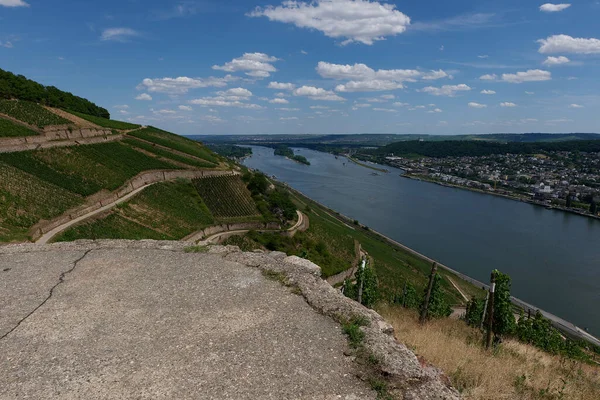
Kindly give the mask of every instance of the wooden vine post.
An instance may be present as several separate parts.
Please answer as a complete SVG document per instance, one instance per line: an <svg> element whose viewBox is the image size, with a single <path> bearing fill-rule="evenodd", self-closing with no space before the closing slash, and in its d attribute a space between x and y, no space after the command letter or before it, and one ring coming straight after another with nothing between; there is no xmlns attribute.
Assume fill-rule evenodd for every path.
<svg viewBox="0 0 600 400"><path fill-rule="evenodd" d="M486 349L489 349L492 343L493 325L494 315L494 303L495 281L495 273L492 271L491 275L489 295L487 317L487 326L486 345Z"/></svg>

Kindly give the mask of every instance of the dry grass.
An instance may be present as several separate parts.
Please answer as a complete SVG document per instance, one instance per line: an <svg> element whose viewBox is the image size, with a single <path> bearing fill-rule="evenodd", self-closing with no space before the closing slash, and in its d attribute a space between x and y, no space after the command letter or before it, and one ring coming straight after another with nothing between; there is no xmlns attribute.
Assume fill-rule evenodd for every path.
<svg viewBox="0 0 600 400"><path fill-rule="evenodd" d="M533 347L508 339L493 353L487 352L481 347L482 335L477 329L470 328L462 321L448 318L429 322L424 326L418 325L418 315L413 311L391 306L381 306L377 311L395 327L397 339L405 344L431 363L441 368L450 378L453 384L462 394L465 399L487 400L492 399L561 399L596 400L600 399L600 367L590 365L548 354Z"/></svg>

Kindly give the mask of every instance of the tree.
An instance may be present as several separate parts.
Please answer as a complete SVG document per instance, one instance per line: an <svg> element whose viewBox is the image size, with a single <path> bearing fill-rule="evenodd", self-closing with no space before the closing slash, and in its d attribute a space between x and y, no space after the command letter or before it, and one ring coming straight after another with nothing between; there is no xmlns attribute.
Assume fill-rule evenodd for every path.
<svg viewBox="0 0 600 400"><path fill-rule="evenodd" d="M566 198L566 207L568 208L572 207L572 196L571 192L569 192Z"/></svg>
<svg viewBox="0 0 600 400"><path fill-rule="evenodd" d="M492 329L496 337L504 335L509 335L515 332L516 326L516 322L512 307L510 295L511 285L511 279L509 275L504 274L497 270L494 270L495 280L494 302L493 323Z"/></svg>
<svg viewBox="0 0 600 400"><path fill-rule="evenodd" d="M597 203L593 200L592 201L590 205L590 213L594 215L597 215L598 211Z"/></svg>

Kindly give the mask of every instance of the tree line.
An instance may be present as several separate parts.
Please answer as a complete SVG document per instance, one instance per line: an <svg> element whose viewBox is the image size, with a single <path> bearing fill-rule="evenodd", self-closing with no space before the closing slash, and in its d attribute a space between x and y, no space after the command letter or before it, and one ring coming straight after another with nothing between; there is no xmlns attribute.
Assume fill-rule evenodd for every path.
<svg viewBox="0 0 600 400"><path fill-rule="evenodd" d="M82 113L109 119L111 114L104 108L100 107L86 99L76 96L71 93L60 90L53 86L45 86L27 78L21 75L17 75L5 70L0 69L0 98L7 99L18 99L38 103L49 106Z"/></svg>

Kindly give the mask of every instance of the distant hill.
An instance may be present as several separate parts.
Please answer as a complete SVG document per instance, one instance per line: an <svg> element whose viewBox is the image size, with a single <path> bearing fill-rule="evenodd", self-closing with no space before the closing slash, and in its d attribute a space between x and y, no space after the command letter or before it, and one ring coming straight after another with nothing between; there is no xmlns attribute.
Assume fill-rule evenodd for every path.
<svg viewBox="0 0 600 400"><path fill-rule="evenodd" d="M27 78L21 75L16 75L10 72L0 69L0 98L7 99L15 99L24 100L40 104L90 115L110 119L110 113L104 108L100 107L88 100L58 89L52 86L45 86Z"/></svg>

